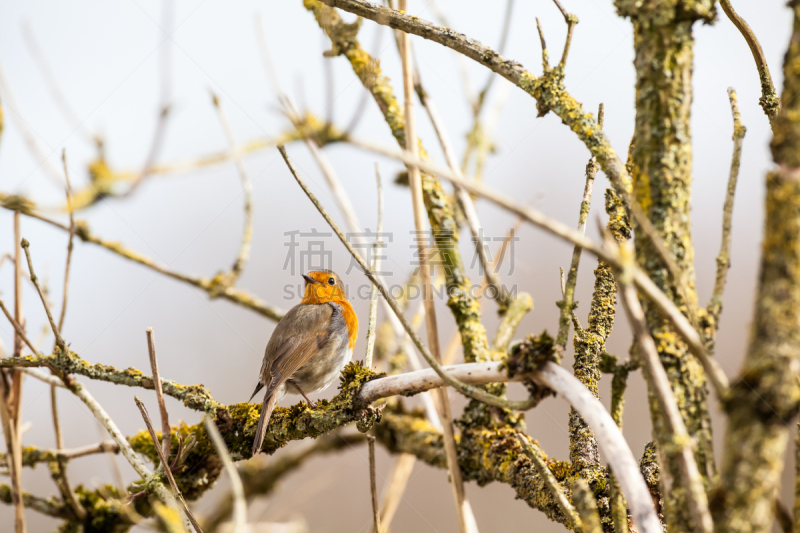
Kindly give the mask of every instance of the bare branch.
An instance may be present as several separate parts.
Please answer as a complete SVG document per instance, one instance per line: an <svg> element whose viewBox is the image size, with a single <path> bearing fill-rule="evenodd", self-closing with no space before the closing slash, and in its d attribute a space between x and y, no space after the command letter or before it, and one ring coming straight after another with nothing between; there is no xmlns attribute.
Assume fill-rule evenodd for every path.
<svg viewBox="0 0 800 533"><path fill-rule="evenodd" d="M214 295L256 312L265 317L278 322L286 312L282 309L267 305L256 297L242 290L232 287L227 287L218 294L219 287L215 280L181 273L174 270L117 242L107 241L92 233L85 221L77 221L75 233L82 241L97 245L124 258L144 266L173 279L187 283L206 292L209 296ZM69 227L39 214L34 211L25 211L24 214L42 221L63 231L69 231ZM0 195L0 206L9 208L1 204L4 196Z"/></svg>
<svg viewBox="0 0 800 533"><path fill-rule="evenodd" d="M383 228L383 218L384 200L383 191L378 163L375 163L376 180L378 200L378 210L376 232L376 236L373 245L373 256L372 269L377 272L380 268L379 250L382 244L381 235ZM372 284L370 291L370 298L369 319L367 333L367 345L365 357L365 364L368 368L372 368L372 359L375 343L375 330L377 318L377 307L378 297L376 285ZM380 532L376 528L376 533Z"/></svg>
<svg viewBox="0 0 800 533"><path fill-rule="evenodd" d="M30 348L34 355L41 357L43 357L37 350L25 334L24 330L17 320L11 316L2 299L0 299L0 310L2 310L6 317L12 325L16 334L22 342ZM11 367L16 365L7 365ZM45 366L43 365L35 365L38 366Z"/></svg>
<svg viewBox="0 0 800 533"><path fill-rule="evenodd" d="M469 533L469 520L462 475L459 466L449 399L445 389L439 389L438 408L443 431L445 450L461 533ZM414 95L410 39L407 33L402 33L400 37L405 109L405 148L415 157L419 157L419 151L413 102ZM425 307L426 330L429 347L434 358L440 363L441 356L433 290L430 267L428 260L429 253L425 240L419 239L418 244L420 263L419 271L423 294L423 303ZM426 211L423 197L422 180L419 168L412 165L407 165L413 207L414 225L417 235L422 235L427 231ZM406 0L399 0L399 9L406 11Z"/></svg>
<svg viewBox="0 0 800 533"><path fill-rule="evenodd" d="M54 334L58 348L62 352L66 351L66 345L54 320L45 296L38 282L38 278L34 272L31 258L29 250L29 242L23 238L20 244L25 253L29 270L31 282L33 283L40 297L52 330Z"/></svg>
<svg viewBox="0 0 800 533"><path fill-rule="evenodd" d="M502 285L499 278L487 259L483 239L483 230L472 199L462 186L455 185L455 191L456 197L461 205L487 281L490 286L494 286L499 293L498 299L501 309L505 309L509 305L511 297ZM449 168L456 175L463 179L456 156L443 122L432 100L422 86L418 71L416 75L417 82L416 91L421 103L426 110L430 121L436 133Z"/></svg>
<svg viewBox="0 0 800 533"><path fill-rule="evenodd" d="M61 309L58 324L58 332L62 331L66 313L69 290L69 282L72 256L73 252L75 231L74 212L71 199L71 187L65 149L62 152L62 162L64 171L66 186L65 190L67 207L69 214L69 236L67 248L67 255L65 265L64 279Z"/></svg>
<svg viewBox="0 0 800 533"><path fill-rule="evenodd" d="M623 435L599 400L568 371L552 362L548 362L537 372L531 376L534 381L555 391L574 407L594 430L599 446L614 472L627 499L633 520L639 531L650 533L662 532L662 528L655 512L649 492L637 464Z"/></svg>
<svg viewBox="0 0 800 533"><path fill-rule="evenodd" d="M540 21L538 17L536 17L536 24L541 46L542 52L542 56L543 70L546 72L550 70L549 60L547 48L545 39L542 27Z"/></svg>
<svg viewBox="0 0 800 533"><path fill-rule="evenodd" d="M734 199L740 164L743 139L747 129L741 124L737 94L733 88L729 88L728 92L733 118L733 136L734 146L723 212L722 234L720 251L717 257L717 267L713 292L706 311L713 319L713 328L718 328L719 317L722 309L722 298L730 265L731 234Z"/></svg>
<svg viewBox="0 0 800 533"><path fill-rule="evenodd" d="M152 327L146 330L149 358L152 374L154 387L156 394L159 407L162 426L162 451L165 457L169 459L171 447L171 427L169 421L169 417L164 398L159 370L154 341L154 332Z"/></svg>
<svg viewBox="0 0 800 533"><path fill-rule="evenodd" d="M241 180L244 197L244 228L239 252L230 272L224 277L223 286L234 286L249 258L253 231L252 184L243 161L242 156L238 154L238 145L227 115L221 105L218 96L212 93L212 100L219 120L228 142L229 148L235 155L234 160Z"/></svg>
<svg viewBox="0 0 800 533"><path fill-rule="evenodd" d="M375 437L371 435L366 435L369 454L369 473L371 500L373 519L373 527L375 533L382 533L380 517L378 506L376 475L375 446Z"/></svg>

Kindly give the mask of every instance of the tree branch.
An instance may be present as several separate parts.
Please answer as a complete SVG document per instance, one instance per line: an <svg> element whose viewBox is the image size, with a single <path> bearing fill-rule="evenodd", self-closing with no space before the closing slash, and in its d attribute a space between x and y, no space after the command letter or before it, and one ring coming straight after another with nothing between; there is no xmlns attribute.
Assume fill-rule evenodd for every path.
<svg viewBox="0 0 800 533"><path fill-rule="evenodd" d="M551 110L555 113L574 131L595 157L623 200L631 189L630 179L623 163L618 157L592 115L583 112L581 105L565 90L559 76L554 76L552 72L538 78L523 68L519 63L509 60L477 41L450 29L433 24L418 17L396 11L362 0L324 0L325 4L336 7L386 26L423 37L459 52L502 76L535 98L541 114ZM315 0L303 0L306 7L319 3Z"/></svg>

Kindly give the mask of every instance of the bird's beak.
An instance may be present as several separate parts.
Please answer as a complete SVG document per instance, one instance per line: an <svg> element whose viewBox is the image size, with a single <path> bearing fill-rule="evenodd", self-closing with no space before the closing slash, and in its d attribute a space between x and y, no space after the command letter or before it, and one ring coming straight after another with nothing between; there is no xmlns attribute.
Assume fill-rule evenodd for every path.
<svg viewBox="0 0 800 533"><path fill-rule="evenodd" d="M308 284L316 284L320 283L320 282L313 278L309 276L304 274L302 276Z"/></svg>

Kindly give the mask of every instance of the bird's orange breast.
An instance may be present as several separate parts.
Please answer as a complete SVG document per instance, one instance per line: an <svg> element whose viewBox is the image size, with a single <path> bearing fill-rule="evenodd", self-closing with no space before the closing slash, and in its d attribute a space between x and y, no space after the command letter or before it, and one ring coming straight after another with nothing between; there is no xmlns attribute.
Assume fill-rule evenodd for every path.
<svg viewBox="0 0 800 533"><path fill-rule="evenodd" d="M335 302L341 305L343 317L348 330L349 340L349 348L353 349L355 345L358 333L358 320L357 315L353 309L351 304L346 300L343 299Z"/></svg>

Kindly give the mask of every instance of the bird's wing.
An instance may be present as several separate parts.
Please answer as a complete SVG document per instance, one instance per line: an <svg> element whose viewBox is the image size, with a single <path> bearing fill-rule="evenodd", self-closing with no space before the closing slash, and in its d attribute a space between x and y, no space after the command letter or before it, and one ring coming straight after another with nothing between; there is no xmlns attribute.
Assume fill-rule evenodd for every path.
<svg viewBox="0 0 800 533"><path fill-rule="evenodd" d="M267 394L269 395L306 363L329 338L330 320L334 310L332 306L325 304L314 305L304 304L295 307L281 320L267 346L265 357L265 363L262 369L262 381L268 385Z"/></svg>

